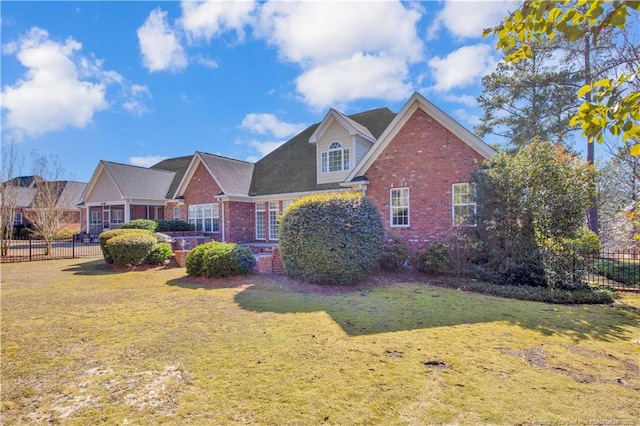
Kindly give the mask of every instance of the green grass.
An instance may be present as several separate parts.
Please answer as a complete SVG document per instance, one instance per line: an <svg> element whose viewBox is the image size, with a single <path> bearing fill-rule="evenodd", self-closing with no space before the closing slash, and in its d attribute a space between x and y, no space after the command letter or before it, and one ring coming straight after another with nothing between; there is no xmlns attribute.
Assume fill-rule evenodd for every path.
<svg viewBox="0 0 640 426"><path fill-rule="evenodd" d="M595 272L613 281L631 286L640 286L640 263L635 260L625 260L619 261L603 259L598 259L595 265Z"/></svg>
<svg viewBox="0 0 640 426"><path fill-rule="evenodd" d="M593 421L616 420L634 423L639 416L640 299L634 294L616 306L564 306L505 299L422 284L408 283L328 291L325 286L291 285L289 280L253 276L215 281L215 286L185 278L184 269L124 272L117 273L103 268L101 261L66 260L2 265L2 424L61 422L65 424L331 424L340 425L363 424L538 424L542 421Z"/></svg>

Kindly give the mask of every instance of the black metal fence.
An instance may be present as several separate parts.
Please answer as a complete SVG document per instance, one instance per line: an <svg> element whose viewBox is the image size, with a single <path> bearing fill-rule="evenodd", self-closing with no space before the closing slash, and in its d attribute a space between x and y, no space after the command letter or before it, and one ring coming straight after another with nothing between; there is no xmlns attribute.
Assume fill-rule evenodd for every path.
<svg viewBox="0 0 640 426"><path fill-rule="evenodd" d="M48 245L44 240L29 237L25 238L15 238L10 241L7 247L3 248L0 258L0 263L24 262L28 261L45 260L79 258L97 258L103 256L98 243L96 240L72 238L60 239L55 239Z"/></svg>
<svg viewBox="0 0 640 426"><path fill-rule="evenodd" d="M614 251L604 251L586 257L587 265L587 281L589 284L621 290L640 290L640 250L616 250Z"/></svg>

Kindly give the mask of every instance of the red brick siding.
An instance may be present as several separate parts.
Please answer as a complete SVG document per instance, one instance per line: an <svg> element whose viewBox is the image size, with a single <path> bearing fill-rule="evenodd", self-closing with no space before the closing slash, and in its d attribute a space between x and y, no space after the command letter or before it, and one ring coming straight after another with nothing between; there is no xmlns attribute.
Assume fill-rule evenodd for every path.
<svg viewBox="0 0 640 426"><path fill-rule="evenodd" d="M411 117L365 174L371 183L367 190L367 195L372 198L380 212L386 229L413 249L424 245L443 236L452 226L452 211L451 188L452 183L468 182L472 172L476 170L484 158L419 108ZM389 208L390 188L408 187L410 196L410 226L406 228L391 228Z"/></svg>
<svg viewBox="0 0 640 426"><path fill-rule="evenodd" d="M255 241L254 226L255 203L227 202L224 205L225 210L224 214L226 235L225 236L227 242L242 242Z"/></svg>
<svg viewBox="0 0 640 426"><path fill-rule="evenodd" d="M147 218L147 206L145 205L131 205L130 208L130 218L131 220L138 219L143 219Z"/></svg>
<svg viewBox="0 0 640 426"><path fill-rule="evenodd" d="M188 221L188 206L198 204L210 204L217 203L215 196L220 194L222 191L204 165L201 162L197 167L195 172L188 184L183 194L185 198L185 205L181 206L181 219L184 214L184 220ZM213 238L219 241L222 237L222 231L212 234Z"/></svg>

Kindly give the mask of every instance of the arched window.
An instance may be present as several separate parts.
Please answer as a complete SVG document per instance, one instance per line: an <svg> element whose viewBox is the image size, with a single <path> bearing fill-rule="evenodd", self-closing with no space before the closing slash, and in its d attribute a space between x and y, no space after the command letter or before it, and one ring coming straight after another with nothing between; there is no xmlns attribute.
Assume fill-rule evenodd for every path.
<svg viewBox="0 0 640 426"><path fill-rule="evenodd" d="M322 173L338 172L345 171L350 169L350 153L348 148L342 148L342 143L335 141L329 145L328 151L322 152L321 157L322 163L321 167Z"/></svg>

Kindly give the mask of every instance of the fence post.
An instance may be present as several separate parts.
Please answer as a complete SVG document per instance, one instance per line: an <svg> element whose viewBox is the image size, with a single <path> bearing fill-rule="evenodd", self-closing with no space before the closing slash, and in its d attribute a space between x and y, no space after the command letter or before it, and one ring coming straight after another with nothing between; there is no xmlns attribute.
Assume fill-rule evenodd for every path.
<svg viewBox="0 0 640 426"><path fill-rule="evenodd" d="M72 258L76 259L75 258L75 238L73 237L71 238L72 246Z"/></svg>
<svg viewBox="0 0 640 426"><path fill-rule="evenodd" d="M29 243L29 261L32 261L32 239L30 235L29 235L28 239Z"/></svg>

